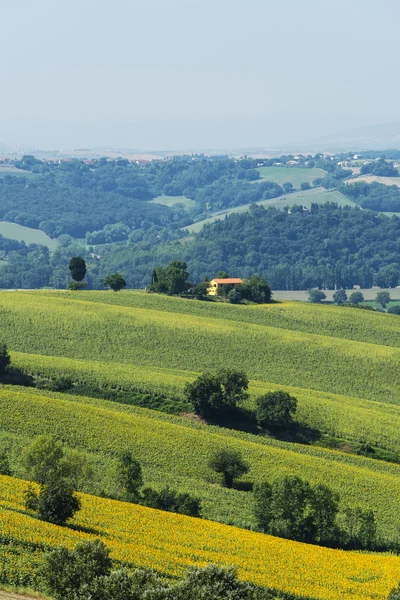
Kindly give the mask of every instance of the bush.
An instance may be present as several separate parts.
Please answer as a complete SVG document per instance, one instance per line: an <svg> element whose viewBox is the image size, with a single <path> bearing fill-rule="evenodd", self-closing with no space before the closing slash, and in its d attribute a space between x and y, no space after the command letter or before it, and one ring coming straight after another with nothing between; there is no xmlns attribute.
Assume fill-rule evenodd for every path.
<svg viewBox="0 0 400 600"><path fill-rule="evenodd" d="M286 427L293 423L293 417L297 408L297 399L286 392L278 390L274 392L270 392L257 398L256 401L256 418L258 423L261 427L273 429L275 428Z"/></svg>
<svg viewBox="0 0 400 600"><path fill-rule="evenodd" d="M73 291L78 291L83 289L87 287L87 283L82 281L76 282L78 281L70 281L68 285L68 290Z"/></svg>
<svg viewBox="0 0 400 600"><path fill-rule="evenodd" d="M0 475L2 475L11 476L12 474L10 466L8 454L4 451L0 451Z"/></svg>
<svg viewBox="0 0 400 600"><path fill-rule="evenodd" d="M215 471L222 474L223 478L223 485L228 488L232 488L234 480L240 477L249 471L249 466L243 459L241 453L235 450L219 450L214 453L209 462L208 466Z"/></svg>
<svg viewBox="0 0 400 600"><path fill-rule="evenodd" d="M227 297L228 302L232 304L239 304L242 300L242 296L240 292L236 287L228 292Z"/></svg>

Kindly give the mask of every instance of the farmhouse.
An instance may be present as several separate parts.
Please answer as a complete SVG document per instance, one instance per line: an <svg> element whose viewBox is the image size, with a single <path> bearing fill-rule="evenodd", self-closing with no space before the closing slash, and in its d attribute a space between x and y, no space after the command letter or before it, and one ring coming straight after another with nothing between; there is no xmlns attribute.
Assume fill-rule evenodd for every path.
<svg viewBox="0 0 400 600"><path fill-rule="evenodd" d="M242 285L243 281L239 278L217 278L210 281L210 284L207 290L207 295L219 295L225 286Z"/></svg>

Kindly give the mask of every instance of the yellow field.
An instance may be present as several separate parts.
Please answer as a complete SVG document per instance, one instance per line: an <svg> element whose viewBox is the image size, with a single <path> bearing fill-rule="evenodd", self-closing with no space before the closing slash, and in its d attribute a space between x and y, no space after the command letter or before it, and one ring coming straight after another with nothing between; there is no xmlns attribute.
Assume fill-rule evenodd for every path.
<svg viewBox="0 0 400 600"><path fill-rule="evenodd" d="M182 575L187 567L194 565L204 566L210 562L238 567L239 577L258 584L323 600L384 600L400 578L400 558L392 556L380 556L334 550L293 542L224 525L119 502L81 495L82 509L73 522L78 529L64 528L42 522L22 512L22 495L26 482L2 476L0 480L0 533L17 541L45 544L52 547L63 545L73 548L79 540L101 538L111 549L113 558L135 566L147 566L170 575ZM82 528L91 528L95 533L86 533Z"/></svg>

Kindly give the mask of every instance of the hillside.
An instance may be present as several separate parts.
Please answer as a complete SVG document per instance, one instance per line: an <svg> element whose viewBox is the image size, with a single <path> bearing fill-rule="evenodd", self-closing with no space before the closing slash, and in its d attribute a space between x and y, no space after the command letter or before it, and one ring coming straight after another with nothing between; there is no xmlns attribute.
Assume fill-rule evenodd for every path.
<svg viewBox="0 0 400 600"><path fill-rule="evenodd" d="M72 527L60 528L36 520L21 511L21 492L26 483L3 477L0 484L1 534L17 543L15 553L5 552L7 581L38 588L32 576L40 562L43 543L51 547L60 542L72 547L79 539L102 536L116 558L131 565L149 565L170 575L180 575L188 565L210 562L238 565L240 578L324 600L347 598L383 600L400 577L400 559L391 556L358 554L299 544L248 531L256 527L250 483L274 480L278 475L295 474L314 484L323 483L340 495L340 509L357 506L374 511L379 539L386 544L395 543L400 525L400 465L314 445L282 441L268 436L205 424L192 419L182 386L203 371L223 367L244 369L250 378L248 408L254 407L254 397L269 390L283 389L298 398L298 425L341 440L343 445L364 443L399 456L400 401L398 364L400 357L400 321L396 315L296 302L246 306L202 302L139 292L27 292L0 293L1 337L10 348L13 366L30 374L42 385L60 381L67 393L10 385L0 385L0 449L8 449L13 475L24 478L20 455L37 434L56 434L69 449L78 449L89 463L92 476L78 485L82 494L83 507ZM145 485L158 490L165 486L200 497L204 519L199 520L97 497L117 494L115 479L116 457L122 449L132 452L142 465ZM231 490L222 486L220 477L207 464L215 449L239 450L251 469Z"/></svg>
<svg viewBox="0 0 400 600"><path fill-rule="evenodd" d="M182 575L189 566L214 562L221 565L237 565L240 578L281 590L322 600L384 600L390 590L400 578L400 559L396 557L368 555L331 550L278 539L269 536L188 517L166 513L134 505L82 495L82 509L74 520L74 527L62 528L38 521L22 511L22 493L28 483L18 480L2 477L0 489L0 505L3 533L17 545L29 538L32 548L39 545L52 548L61 543L70 548L83 539L103 538L112 551L112 557L127 565L151 567L170 576ZM21 571L21 564L15 555L7 558L17 577L35 581L35 572ZM36 562L40 565L41 556L40 552L36 554ZM84 531L89 527L91 532Z"/></svg>

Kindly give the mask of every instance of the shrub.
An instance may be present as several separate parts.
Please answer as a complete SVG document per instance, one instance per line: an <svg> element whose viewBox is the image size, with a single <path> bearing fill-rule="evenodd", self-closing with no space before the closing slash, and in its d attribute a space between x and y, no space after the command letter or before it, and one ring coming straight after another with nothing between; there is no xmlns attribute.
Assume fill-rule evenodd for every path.
<svg viewBox="0 0 400 600"><path fill-rule="evenodd" d="M25 507L36 512L37 512L40 519L58 525L65 525L68 520L80 509L80 502L74 493L71 484L62 478L50 481L44 485L42 485L38 494L30 487L25 494Z"/></svg>
<svg viewBox="0 0 400 600"><path fill-rule="evenodd" d="M344 304L347 300L348 298L345 290L343 289L338 289L333 295L333 299L335 303L339 305Z"/></svg>
<svg viewBox="0 0 400 600"><path fill-rule="evenodd" d="M7 347L5 343L0 343L0 375L5 372L5 371L10 364L11 360L10 356L8 352Z"/></svg>
<svg viewBox="0 0 400 600"><path fill-rule="evenodd" d="M364 296L361 292L357 291L351 294L349 298L349 302L352 304L357 305L363 302L364 302Z"/></svg>
<svg viewBox="0 0 400 600"><path fill-rule="evenodd" d="M246 391L248 387L248 379L245 373L228 369L222 369L215 374L205 373L199 376L194 382L185 384L184 391L186 398L193 406L196 413L205 418L220 418L236 408L238 403L244 401L248 396Z"/></svg>

